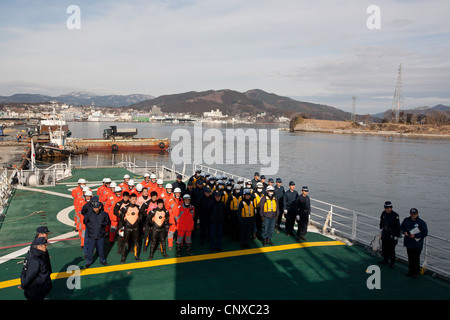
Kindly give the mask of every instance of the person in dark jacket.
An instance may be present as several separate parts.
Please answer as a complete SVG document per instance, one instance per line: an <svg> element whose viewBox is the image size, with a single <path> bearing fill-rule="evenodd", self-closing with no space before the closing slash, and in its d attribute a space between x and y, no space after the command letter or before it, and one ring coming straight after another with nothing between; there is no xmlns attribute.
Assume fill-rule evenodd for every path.
<svg viewBox="0 0 450 320"><path fill-rule="evenodd" d="M203 245L207 239L209 230L209 218L208 207L210 203L214 200L211 196L212 193L210 188L207 186L208 187L204 187L204 196L200 198L199 203L198 201L197 209L196 211L199 217L200 223L200 244Z"/></svg>
<svg viewBox="0 0 450 320"><path fill-rule="evenodd" d="M285 190L283 185L282 187L282 181L281 177L276 179L276 184L274 187L274 192L276 199L277 197L279 211L279 215L278 215L276 223L275 228L278 234L281 229L280 224L281 226L282 217L284 210L284 196Z"/></svg>
<svg viewBox="0 0 450 320"><path fill-rule="evenodd" d="M211 252L216 250L217 251L221 251L222 240L223 234L223 225L226 212L226 207L223 201L221 200L223 195L221 191L214 191L214 200L209 203L207 210L209 214L209 221L210 243L210 248Z"/></svg>
<svg viewBox="0 0 450 320"><path fill-rule="evenodd" d="M173 188L173 189L180 188L183 193L186 189L186 185L182 180L182 175L178 174L176 178L176 181L172 184Z"/></svg>
<svg viewBox="0 0 450 320"><path fill-rule="evenodd" d="M423 246L424 239L428 234L427 225L424 220L420 219L418 215L419 213L415 207L410 210L410 217L404 219L400 226L401 233L404 235L404 245L407 249L409 268L407 275L413 278L417 278L420 273L420 256Z"/></svg>
<svg viewBox="0 0 450 320"><path fill-rule="evenodd" d="M310 199L308 195L309 189L307 186L303 186L301 193L297 198L295 205L296 215L296 219L298 224L297 235L297 243L301 240L307 241L306 237L308 222L309 224L309 217L311 210Z"/></svg>
<svg viewBox="0 0 450 320"><path fill-rule="evenodd" d="M50 276L52 267L51 269L50 261L45 258L45 252L46 252L48 243L46 238L42 237L39 237L34 239L32 246L24 261L24 262L20 278L21 282L19 288L24 290L25 297L29 300L43 300L50 292L53 287Z"/></svg>
<svg viewBox="0 0 450 320"><path fill-rule="evenodd" d="M295 189L295 182L290 180L289 185L289 189L285 192L284 197L284 205L283 203L285 218L286 216L286 223L285 225L286 235L293 235L293 233L295 221L296 212L295 211L295 203L297 199L298 195L298 193Z"/></svg>
<svg viewBox="0 0 450 320"><path fill-rule="evenodd" d="M202 180L203 179L198 178L195 183L196 187L194 188L190 194L191 198L191 203L196 209L199 205L200 201L203 196L204 198L204 184ZM194 227L193 234L197 232L195 231L198 227L199 216L197 214L194 218Z"/></svg>
<svg viewBox="0 0 450 320"><path fill-rule="evenodd" d="M382 250L383 260L379 261L380 264L389 264L390 267L393 268L396 260L395 247L397 245L398 239L400 235L400 226L399 215L393 210L393 206L390 201L386 201L384 205L384 210L381 215L380 220L381 237L382 245Z"/></svg>
<svg viewBox="0 0 450 320"><path fill-rule="evenodd" d="M98 201L94 201L92 205L92 212L87 213L84 217L84 222L86 226L86 232L88 235L85 240L85 242L88 241L88 251L86 255L86 269L93 263L93 258L94 248L97 248L97 253L99 257L100 263L103 265L107 265L106 259L104 253L104 239L106 235L105 227L111 223L109 216L106 212L102 210L102 203Z"/></svg>

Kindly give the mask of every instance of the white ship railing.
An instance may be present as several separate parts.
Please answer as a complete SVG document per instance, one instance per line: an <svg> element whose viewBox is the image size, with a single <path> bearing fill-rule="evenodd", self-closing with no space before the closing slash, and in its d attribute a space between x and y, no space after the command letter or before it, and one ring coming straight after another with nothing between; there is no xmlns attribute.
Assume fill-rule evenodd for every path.
<svg viewBox="0 0 450 320"><path fill-rule="evenodd" d="M311 198L311 210L310 223L322 230L323 234L335 235L343 237L353 242L364 245L375 253L381 253L381 239L379 225L380 221L380 217L375 217L316 199ZM450 263L449 259L450 255L450 240L429 233L424 242L424 247L421 254L422 268L427 269L450 280ZM403 238L399 238L396 250L397 256L400 260L407 261L406 249L403 245Z"/></svg>
<svg viewBox="0 0 450 320"><path fill-rule="evenodd" d="M8 178L8 171L7 169L3 170L3 171L0 176L0 222L3 221L4 215L4 213L9 204L10 197L13 191L13 177L14 179L16 172L17 174L17 169L14 170L12 174Z"/></svg>

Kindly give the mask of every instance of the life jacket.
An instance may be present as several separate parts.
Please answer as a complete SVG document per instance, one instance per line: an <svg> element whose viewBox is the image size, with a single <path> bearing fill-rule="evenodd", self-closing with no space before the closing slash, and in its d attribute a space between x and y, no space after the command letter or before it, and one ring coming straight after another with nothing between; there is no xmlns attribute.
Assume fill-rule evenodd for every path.
<svg viewBox="0 0 450 320"><path fill-rule="evenodd" d="M264 208L264 212L276 212L277 208L277 202L275 197L272 198L274 199L271 199L268 197L265 198Z"/></svg>
<svg viewBox="0 0 450 320"><path fill-rule="evenodd" d="M139 207L137 206L133 206L135 207L128 206L124 217L124 221L127 221L130 225L134 225L138 219L139 217Z"/></svg>
<svg viewBox="0 0 450 320"><path fill-rule="evenodd" d="M253 217L255 212L254 208L255 208L253 201L250 201L250 205L248 205L246 201L242 201L243 206L240 213L242 218L246 218Z"/></svg>
<svg viewBox="0 0 450 320"><path fill-rule="evenodd" d="M233 211L237 211L238 207L239 201L238 197L232 194L231 196L230 194L231 200L229 205L229 209Z"/></svg>
<svg viewBox="0 0 450 320"><path fill-rule="evenodd" d="M223 190L222 189L223 196L222 194L221 200L225 205L226 203L229 195L228 194L228 193Z"/></svg>
<svg viewBox="0 0 450 320"><path fill-rule="evenodd" d="M254 195L253 203L255 208L259 208L260 202L262 197L261 196L261 195L255 192Z"/></svg>
<svg viewBox="0 0 450 320"><path fill-rule="evenodd" d="M153 223L160 227L164 224L166 216L166 212L163 208L163 210L155 209L154 211L154 215L152 218Z"/></svg>

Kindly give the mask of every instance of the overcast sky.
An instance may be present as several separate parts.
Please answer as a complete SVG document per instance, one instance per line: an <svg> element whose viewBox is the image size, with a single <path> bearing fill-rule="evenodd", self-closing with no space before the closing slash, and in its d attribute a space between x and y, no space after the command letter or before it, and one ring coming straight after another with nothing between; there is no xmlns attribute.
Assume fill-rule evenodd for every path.
<svg viewBox="0 0 450 320"><path fill-rule="evenodd" d="M6 96L18 93L35 93L58 95L76 91L87 91L99 94L124 94L141 93L155 96L190 91L229 89L243 92L255 88L304 101L327 104L348 111L352 109L352 96L357 95L357 114L382 112L392 107L398 68L402 63L404 100L405 107L432 106L440 103L450 105L450 1L361 1L237 0L217 1L213 0L107 1L50 0L0 1L0 95ZM69 29L66 23L73 15L66 10L71 4L80 7L80 29ZM369 5L377 5L380 9L380 29L368 29L367 20L372 21L373 12L367 13Z"/></svg>

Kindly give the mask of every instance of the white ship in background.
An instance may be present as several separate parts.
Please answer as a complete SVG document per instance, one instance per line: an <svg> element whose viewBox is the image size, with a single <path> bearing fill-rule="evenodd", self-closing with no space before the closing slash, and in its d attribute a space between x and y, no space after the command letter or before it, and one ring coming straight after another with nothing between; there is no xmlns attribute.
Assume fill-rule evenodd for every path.
<svg viewBox="0 0 450 320"><path fill-rule="evenodd" d="M104 114L100 111L95 111L88 117L87 121L94 122L113 122L119 120L120 117L116 116L113 114Z"/></svg>

